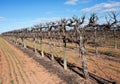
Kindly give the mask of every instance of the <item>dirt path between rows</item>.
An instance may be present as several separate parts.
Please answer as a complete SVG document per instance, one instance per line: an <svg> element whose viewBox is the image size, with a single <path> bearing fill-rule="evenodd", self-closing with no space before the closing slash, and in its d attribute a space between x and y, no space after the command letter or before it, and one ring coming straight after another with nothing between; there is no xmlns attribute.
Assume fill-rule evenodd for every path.
<svg viewBox="0 0 120 84"><path fill-rule="evenodd" d="M30 58L24 53L15 47L13 46L5 40L4 39L0 37L0 84L62 84L60 83L65 84L65 82L60 79L57 75L50 73L41 65L40 65L36 62Z"/></svg>

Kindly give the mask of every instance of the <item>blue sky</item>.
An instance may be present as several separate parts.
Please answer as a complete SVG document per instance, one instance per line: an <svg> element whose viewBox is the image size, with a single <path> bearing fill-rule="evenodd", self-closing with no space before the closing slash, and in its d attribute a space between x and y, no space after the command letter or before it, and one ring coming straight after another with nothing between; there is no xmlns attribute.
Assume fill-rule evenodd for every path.
<svg viewBox="0 0 120 84"><path fill-rule="evenodd" d="M71 16L76 15L79 17L83 15L81 14L86 14L87 18L86 19L87 21L89 16L92 12L96 12L101 19L105 17L102 16L105 16L108 12L113 11L120 12L120 0L0 0L0 33L7 31L28 27L30 27L36 24L43 23L50 21L58 20L58 19L66 17L65 18L73 17Z"/></svg>

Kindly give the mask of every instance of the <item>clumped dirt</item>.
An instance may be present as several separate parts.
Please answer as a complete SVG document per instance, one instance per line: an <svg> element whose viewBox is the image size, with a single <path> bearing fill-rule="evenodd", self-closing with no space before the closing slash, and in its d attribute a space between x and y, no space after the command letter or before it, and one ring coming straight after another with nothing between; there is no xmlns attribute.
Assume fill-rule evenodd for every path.
<svg viewBox="0 0 120 84"><path fill-rule="evenodd" d="M46 69L46 68L36 62L31 58L15 47L10 44L6 41L0 37L0 84L66 84L66 82L60 79L56 74L50 73Z"/></svg>

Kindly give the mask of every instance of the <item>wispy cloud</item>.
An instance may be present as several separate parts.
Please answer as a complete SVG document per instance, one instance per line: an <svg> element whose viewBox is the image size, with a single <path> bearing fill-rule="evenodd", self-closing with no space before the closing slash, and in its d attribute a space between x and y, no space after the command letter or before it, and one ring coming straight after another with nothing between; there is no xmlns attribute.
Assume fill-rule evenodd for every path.
<svg viewBox="0 0 120 84"><path fill-rule="evenodd" d="M92 1L93 0L80 0L80 3L88 3Z"/></svg>
<svg viewBox="0 0 120 84"><path fill-rule="evenodd" d="M5 21L7 19L5 17L1 17L0 15L0 21Z"/></svg>
<svg viewBox="0 0 120 84"><path fill-rule="evenodd" d="M53 21L57 21L61 19L60 17L54 17L50 18L37 18L31 21L31 22L36 23L45 23Z"/></svg>
<svg viewBox="0 0 120 84"><path fill-rule="evenodd" d="M11 27L13 29L18 29L22 28L31 27L34 25L42 23L43 24L48 23L46 22L57 21L61 19L60 17L53 17L51 18L36 18L32 20L25 21L21 21L15 22L15 23L10 25L9 27Z"/></svg>
<svg viewBox="0 0 120 84"><path fill-rule="evenodd" d="M69 0L64 3L64 4L68 5L72 5L83 4L88 3L93 0Z"/></svg>
<svg viewBox="0 0 120 84"><path fill-rule="evenodd" d="M64 3L64 4L69 5L76 5L79 0L69 0Z"/></svg>
<svg viewBox="0 0 120 84"><path fill-rule="evenodd" d="M96 4L95 6L87 8L80 10L84 13L93 12L98 13L102 13L114 11L120 11L120 2L107 2L109 3L104 3Z"/></svg>

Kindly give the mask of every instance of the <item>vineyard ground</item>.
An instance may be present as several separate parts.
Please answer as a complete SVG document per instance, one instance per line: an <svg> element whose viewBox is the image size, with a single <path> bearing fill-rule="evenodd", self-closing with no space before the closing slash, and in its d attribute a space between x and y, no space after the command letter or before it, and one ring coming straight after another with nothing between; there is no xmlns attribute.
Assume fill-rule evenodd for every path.
<svg viewBox="0 0 120 84"><path fill-rule="evenodd" d="M0 38L0 72L0 84L86 84L84 83L94 84L92 83L96 84L96 81L94 80L88 79L87 81L83 78L69 70L65 71L59 64L54 61L55 62L51 62L48 58L41 58L41 56L37 54L36 54L30 49L25 49L20 46L16 46L16 45L9 41L7 41L1 37Z"/></svg>
<svg viewBox="0 0 120 84"><path fill-rule="evenodd" d="M116 61L105 59L104 60L104 55L102 55L99 57L97 57L93 54L86 54L87 57L88 71L93 74L102 78L104 78L108 80L113 80L117 82L118 83L120 83L120 79L119 81L120 75L120 63ZM79 58L79 54L75 51L74 50L72 51L68 49L67 48L66 54L67 52L67 58L68 62L73 64L74 65L79 67L82 68L82 62L81 60L83 59ZM55 47L55 45L53 48L53 52L55 57L61 57L59 58L63 59L62 56L63 56L62 53L62 48L60 47ZM48 44L44 44L43 46L44 48L44 52L49 53L50 53L50 52L49 48L50 49ZM34 51L34 47L33 42L32 42L28 40L27 43L27 45L28 47L33 49ZM37 49L40 50L40 46L41 45L37 44ZM117 59L119 59L118 57Z"/></svg>
<svg viewBox="0 0 120 84"><path fill-rule="evenodd" d="M0 36L0 84L57 84L61 83L62 84L66 84L65 81L64 81L61 79L55 74L48 72L43 66L39 64L31 58L26 54L24 53L20 50L2 38Z"/></svg>
<svg viewBox="0 0 120 84"><path fill-rule="evenodd" d="M119 80L120 76L120 66L119 68L120 63L114 62L116 61L105 60L105 59L93 56L89 56L91 55L87 56L88 64L88 66L89 72L100 77L110 80L114 80L119 84L120 82ZM71 76L71 73L73 72L68 72L67 74L67 72L62 69L64 68L59 67L58 63L57 66L55 62L55 61L51 63L52 62L48 59L45 60L45 58L43 59L44 58L39 58L42 56L38 55L39 57L34 56L33 47L34 47L32 43L33 42L27 41L27 46L30 48L24 49L22 48L21 50L26 53L30 55L27 55L31 57L29 58L32 58L40 64L45 68L51 73L52 72L53 74L57 74L57 77L58 75L60 79L67 83L71 84L78 83L78 79L80 81L84 81L84 79L79 76L78 78L77 76L72 74ZM79 55L77 54L72 52L68 50L67 51L67 55L69 56L68 61L79 67L81 67L81 63L77 56ZM61 51L63 50L59 47L55 47L54 50L60 50L53 53L56 53L59 58L61 55ZM49 47L48 45L44 44L44 47L45 51L47 55L48 56L49 54L48 55L47 53L49 53ZM37 43L37 49L39 50L40 47ZM16 46L20 48L22 47L20 46ZM29 51L31 47L32 51ZM72 79L72 83L71 81ZM53 66L54 65L56 66ZM59 69L61 70L58 70ZM60 72L61 71L63 72Z"/></svg>

